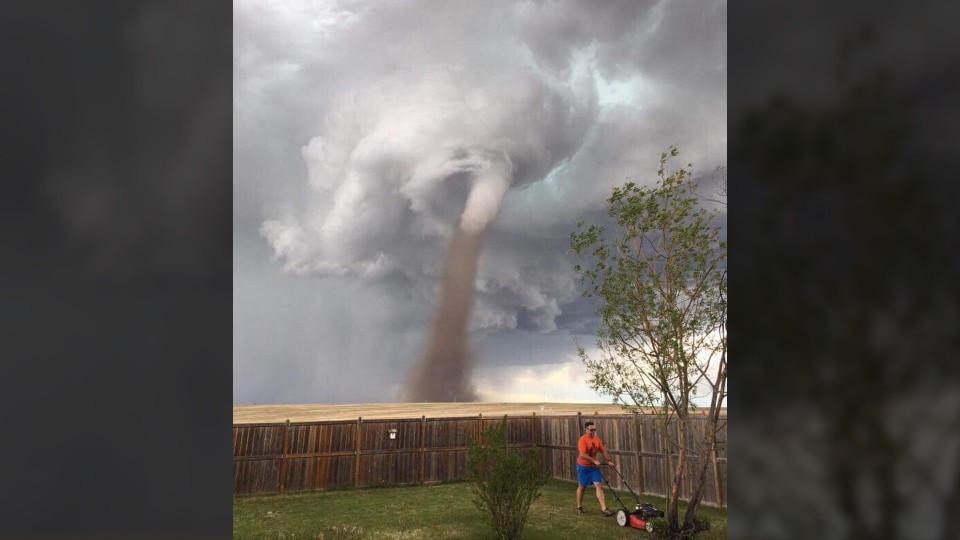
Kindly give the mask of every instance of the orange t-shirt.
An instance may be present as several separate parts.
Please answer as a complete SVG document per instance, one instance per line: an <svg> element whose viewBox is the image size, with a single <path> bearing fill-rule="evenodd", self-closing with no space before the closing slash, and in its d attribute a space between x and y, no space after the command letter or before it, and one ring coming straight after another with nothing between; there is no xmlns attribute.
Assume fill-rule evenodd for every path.
<svg viewBox="0 0 960 540"><path fill-rule="evenodd" d="M578 452L589 455L592 459L597 459L598 453L605 448L598 435L594 435L592 438L585 434L580 437L578 444ZM586 466L595 466L595 463L586 460L578 456L577 463Z"/></svg>

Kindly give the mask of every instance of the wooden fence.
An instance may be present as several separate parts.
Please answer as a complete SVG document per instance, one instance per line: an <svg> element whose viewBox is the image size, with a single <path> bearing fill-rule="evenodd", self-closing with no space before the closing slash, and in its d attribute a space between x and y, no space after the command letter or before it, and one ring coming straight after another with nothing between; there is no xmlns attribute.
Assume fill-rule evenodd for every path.
<svg viewBox="0 0 960 540"><path fill-rule="evenodd" d="M583 432L582 423L592 419L618 470L635 491L664 496L676 462L676 449L672 447L669 461L664 451L667 445L655 416L605 415L478 417L362 420L256 424L235 424L233 428L234 494L263 494L384 485L427 483L465 479L467 447L480 439L483 429L505 419L507 444L519 448L540 447L543 470L553 478L575 481L576 442ZM717 450L710 456L703 502L709 505L726 506L726 427L719 432ZM689 429L692 441L698 441L706 425L705 419L693 417ZM688 472L699 465L699 449L695 442L688 460ZM607 478L614 489L624 489L621 478L611 471ZM688 496L692 488L689 476L683 487L683 496ZM677 426L672 424L670 439L676 440Z"/></svg>

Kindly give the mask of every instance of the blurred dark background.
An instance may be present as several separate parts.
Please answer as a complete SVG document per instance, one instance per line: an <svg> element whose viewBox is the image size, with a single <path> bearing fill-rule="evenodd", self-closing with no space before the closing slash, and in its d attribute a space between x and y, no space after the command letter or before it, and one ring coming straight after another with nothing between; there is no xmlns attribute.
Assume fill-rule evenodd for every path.
<svg viewBox="0 0 960 540"><path fill-rule="evenodd" d="M0 185L0 317L0 350L3 357L0 396L4 428L0 450L4 471L0 487L0 531L12 537L62 537L68 534L135 538L140 535L229 537L231 533L231 65L231 2L196 2L5 2L0 24L3 181Z"/></svg>
<svg viewBox="0 0 960 540"><path fill-rule="evenodd" d="M20 2L6 2L0 28L3 181L0 186L0 340L3 362L0 392L5 427L0 450L6 472L0 486L3 532L15 537L112 536L227 537L231 526L231 3L218 1ZM729 8L729 216L732 359L729 488L730 538L957 538L951 517L960 510L958 329L958 137L955 98L960 92L956 4L874 2L867 4L737 2Z"/></svg>
<svg viewBox="0 0 960 540"><path fill-rule="evenodd" d="M960 343L957 338L960 258L957 97L960 93L960 46L954 26L959 11L955 4L805 2L800 4L750 2L730 5L729 137L730 339L733 370L730 381L729 538L945 539L959 537L954 517L960 510Z"/></svg>

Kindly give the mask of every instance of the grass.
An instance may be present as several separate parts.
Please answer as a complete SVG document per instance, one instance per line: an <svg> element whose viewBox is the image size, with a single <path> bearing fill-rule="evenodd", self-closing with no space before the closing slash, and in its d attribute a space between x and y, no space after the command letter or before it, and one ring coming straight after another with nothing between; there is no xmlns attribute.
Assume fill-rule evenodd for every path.
<svg viewBox="0 0 960 540"><path fill-rule="evenodd" d="M469 485L463 482L428 486L414 486L320 492L276 496L234 498L234 539L253 539L316 540L322 532L324 540L369 539L486 539L494 537L486 515L473 506ZM603 518L592 490L586 492L584 498L585 513L579 516L574 509L575 483L552 480L542 489L542 496L532 505L523 536L527 540L645 539L653 537L644 531L619 527L613 518ZM700 534L697 539L717 540L726 538L726 511L702 506L700 513L711 521L711 530ZM651 502L659 508L665 509L665 499L644 495L641 500ZM618 505L608 489L606 496L609 507L616 509ZM629 505L633 498L627 493L620 498Z"/></svg>

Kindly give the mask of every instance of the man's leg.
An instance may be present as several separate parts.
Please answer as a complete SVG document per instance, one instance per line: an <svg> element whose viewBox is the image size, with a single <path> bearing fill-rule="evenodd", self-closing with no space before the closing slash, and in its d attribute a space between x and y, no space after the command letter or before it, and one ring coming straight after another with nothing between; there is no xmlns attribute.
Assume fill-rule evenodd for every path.
<svg viewBox="0 0 960 540"><path fill-rule="evenodd" d="M582 507L582 499L584 491L584 486L579 484L577 489L576 496L576 506L578 509Z"/></svg>
<svg viewBox="0 0 960 540"><path fill-rule="evenodd" d="M598 482L593 482L596 490L596 496L600 504L601 511L608 509L605 502L605 495L602 486L602 484Z"/></svg>

